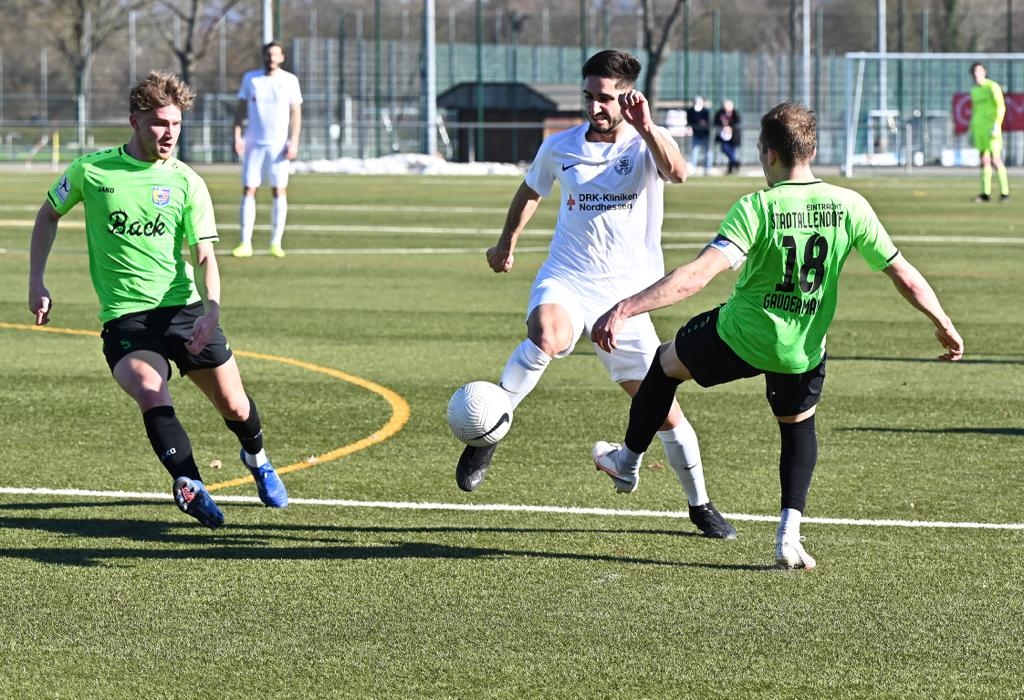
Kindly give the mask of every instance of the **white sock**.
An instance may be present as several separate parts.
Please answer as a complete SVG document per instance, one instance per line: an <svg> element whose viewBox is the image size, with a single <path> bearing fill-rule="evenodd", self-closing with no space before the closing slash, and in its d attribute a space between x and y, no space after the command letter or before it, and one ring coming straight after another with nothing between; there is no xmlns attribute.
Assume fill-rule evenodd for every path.
<svg viewBox="0 0 1024 700"><path fill-rule="evenodd" d="M256 215L256 204L255 197L243 196L240 209L240 235L242 244L251 244Z"/></svg>
<svg viewBox="0 0 1024 700"><path fill-rule="evenodd" d="M283 195L273 198L271 213L271 239L270 244L280 246L283 237L288 207L287 198Z"/></svg>
<svg viewBox="0 0 1024 700"><path fill-rule="evenodd" d="M781 512L779 525L776 534L776 539L791 542L799 541L800 537L800 526L802 515L801 511L791 508L784 508Z"/></svg>
<svg viewBox="0 0 1024 700"><path fill-rule="evenodd" d="M681 423L672 429L658 432L669 462L686 494L689 506L701 505L709 501L706 489L700 452L697 437L692 427L684 417Z"/></svg>
<svg viewBox="0 0 1024 700"><path fill-rule="evenodd" d="M508 360L500 378L500 386L509 394L512 405L515 409L524 398L535 388L547 366L552 358L527 338L513 351Z"/></svg>
<svg viewBox="0 0 1024 700"><path fill-rule="evenodd" d="M247 466L254 468L266 463L268 460L265 450L261 449L259 453L254 456L243 450L243 458Z"/></svg>

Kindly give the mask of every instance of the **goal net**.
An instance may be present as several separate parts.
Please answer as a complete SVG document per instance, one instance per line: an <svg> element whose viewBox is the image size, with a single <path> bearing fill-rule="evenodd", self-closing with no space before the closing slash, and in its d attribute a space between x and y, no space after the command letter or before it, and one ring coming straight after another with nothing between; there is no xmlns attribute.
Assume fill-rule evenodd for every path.
<svg viewBox="0 0 1024 700"><path fill-rule="evenodd" d="M971 144L967 131L970 114L971 65L976 62L984 63L989 78L999 83L1003 89L1007 109L1004 121L1004 158L1008 164L1024 163L1024 53L886 53L854 52L845 54L846 84L845 107L845 153L842 169L844 175L852 177L857 167L896 167L908 170L927 165L951 167L978 165L978 154Z"/></svg>

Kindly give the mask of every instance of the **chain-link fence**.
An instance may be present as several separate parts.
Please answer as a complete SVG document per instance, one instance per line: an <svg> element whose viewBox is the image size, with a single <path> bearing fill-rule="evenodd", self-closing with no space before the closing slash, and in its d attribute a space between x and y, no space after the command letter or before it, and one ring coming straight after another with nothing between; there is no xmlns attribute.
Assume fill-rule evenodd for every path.
<svg viewBox="0 0 1024 700"><path fill-rule="evenodd" d="M451 10L436 21L436 93L441 96L461 85L521 84L552 102L551 113L519 112L514 105L492 105L488 108L440 109L438 123L426 124L422 16L407 9L381 18L382 31L374 31L369 18L351 14L333 20L322 14L302 35L286 43L287 68L300 76L304 96L301 158L309 160L422 152L433 133L439 154L447 158L485 160L510 153L504 142L527 144L561 124L580 108L552 95L579 87L581 61L598 46L613 45L634 52L647 67L651 59L641 47L642 27L638 14L617 15L603 2L584 27L575 14L549 12L528 22L512 13L492 12L480 18ZM848 161L852 128L854 155L864 154L874 164L900 164L906 152L918 163L942 162L943 153L968 146L952 127L952 95L970 89L969 62L960 57L946 61L906 57L875 60L852 78L847 58L828 49L828 30L842 27L842 12L817 13L814 32L801 57L798 35L775 50L744 51L734 47L739 18L714 11L690 19L662 57L658 82L657 116L664 124L668 111L683 108L699 93L710 103L712 112L726 99L732 100L745 121L741 160L755 163L757 120L762 113L781 101L806 99L819 115L819 164L843 164ZM93 149L122 142L129 136L123 105L129 76L116 61L96 68L106 79L92 79L85 123L77 117L83 110L80 97L41 86L37 92L0 92L0 160L50 161L56 134L62 160ZM231 47L221 46L219 64L198 67L194 81L200 96L187 120L187 158L199 163L233 162L231 123L235 100L223 59ZM990 62L989 74L1009 92L1024 85L1024 62L1008 57ZM785 13L743 18L746 24L786 27ZM1009 163L1024 161L1018 133L1007 137ZM529 159L521 147L513 150L511 159ZM577 42L556 43L552 36L573 37ZM337 29L333 34L317 35L329 23ZM848 99L857 80L857 103ZM926 30L916 44L928 45ZM908 130L915 143L904 144Z"/></svg>

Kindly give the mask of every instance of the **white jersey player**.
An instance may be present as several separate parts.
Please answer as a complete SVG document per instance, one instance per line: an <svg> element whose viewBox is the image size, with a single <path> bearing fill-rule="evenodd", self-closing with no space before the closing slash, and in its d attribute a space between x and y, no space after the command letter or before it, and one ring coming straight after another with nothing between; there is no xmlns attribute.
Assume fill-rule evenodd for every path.
<svg viewBox="0 0 1024 700"><path fill-rule="evenodd" d="M281 246L287 214L287 191L290 163L297 155L301 124L301 89L296 76L280 67L285 58L282 47L274 41L263 47L264 68L247 72L243 77L239 91L234 123L235 152L243 161L242 176L243 195L240 210L240 245L232 251L235 257L252 257L252 238L256 215L255 193L266 177L272 192L270 253L277 257L284 257L284 252Z"/></svg>
<svg viewBox="0 0 1024 700"><path fill-rule="evenodd" d="M488 264L496 272L508 272L513 266L515 244L543 198L559 182L561 203L549 254L532 286L527 312L527 337L512 353L499 380L515 407L534 389L551 359L568 356L581 336L623 292L635 293L664 276L664 263L660 245L665 181L681 184L688 174L687 164L672 136L653 123L647 99L634 88L642 66L628 53L609 50L593 55L582 68L583 92L588 123L546 138L510 206L499 242L487 251ZM676 403L659 433L669 460L687 494L691 520L709 537L734 539L736 530L716 511L707 496L696 435ZM648 315L633 317L610 353L595 346L595 352L613 379L632 397L644 377L661 342ZM485 477L497 445L464 448L455 473L460 489L474 491Z"/></svg>

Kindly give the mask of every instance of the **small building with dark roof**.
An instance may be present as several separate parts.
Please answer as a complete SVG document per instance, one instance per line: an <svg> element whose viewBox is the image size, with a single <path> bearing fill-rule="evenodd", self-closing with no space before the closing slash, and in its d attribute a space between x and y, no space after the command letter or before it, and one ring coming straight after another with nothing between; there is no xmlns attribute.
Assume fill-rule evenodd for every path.
<svg viewBox="0 0 1024 700"><path fill-rule="evenodd" d="M489 83L463 82L452 87L437 97L437 108L455 112L455 122L448 121L446 125L450 131L456 129L459 136L454 145L454 160L461 162L479 161L519 163L532 161L543 139L551 134L584 122L582 90L579 85L551 85L516 83ZM478 92L482 94L483 154L476 153L478 133Z"/></svg>

